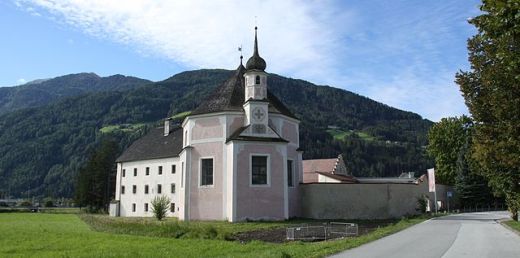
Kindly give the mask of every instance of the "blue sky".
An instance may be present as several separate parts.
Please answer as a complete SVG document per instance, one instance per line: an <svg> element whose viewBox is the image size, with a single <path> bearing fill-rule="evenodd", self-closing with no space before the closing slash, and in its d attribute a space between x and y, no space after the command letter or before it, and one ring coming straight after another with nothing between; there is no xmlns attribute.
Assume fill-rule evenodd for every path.
<svg viewBox="0 0 520 258"><path fill-rule="evenodd" d="M238 64L237 46L242 45L246 59L251 54L254 25L259 25L260 54L267 60L268 72L349 90L398 108L415 112L435 122L442 117L460 115L468 111L453 79L457 70L468 70L466 39L477 32L466 20L479 14L479 0L455 1L451 0L343 1L258 0L252 1L230 0L222 1L186 0L171 1L59 0L13 0L0 2L0 86L12 86L36 79L53 77L71 73L94 72L102 76L117 74L131 75L156 81L165 79L181 71L203 68L219 68L234 69Z"/></svg>

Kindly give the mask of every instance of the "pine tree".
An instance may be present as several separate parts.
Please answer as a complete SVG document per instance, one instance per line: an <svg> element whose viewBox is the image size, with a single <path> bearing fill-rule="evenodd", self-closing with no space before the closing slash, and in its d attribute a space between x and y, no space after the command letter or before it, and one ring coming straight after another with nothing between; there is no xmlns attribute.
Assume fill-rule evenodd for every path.
<svg viewBox="0 0 520 258"><path fill-rule="evenodd" d="M115 162L118 152L118 146L116 142L112 140L103 140L99 148L94 151L84 167L82 167L79 173L77 181L75 198L76 202L79 206L87 206L90 212L106 211L115 187L115 172L116 174Z"/></svg>

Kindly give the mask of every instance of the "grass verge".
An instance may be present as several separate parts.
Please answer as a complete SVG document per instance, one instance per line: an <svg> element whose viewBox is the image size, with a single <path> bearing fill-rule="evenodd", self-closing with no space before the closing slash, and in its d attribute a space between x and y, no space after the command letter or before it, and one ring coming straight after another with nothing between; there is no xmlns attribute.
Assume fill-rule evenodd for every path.
<svg viewBox="0 0 520 258"><path fill-rule="evenodd" d="M511 220L503 222L503 223L507 225L511 228L515 230L520 234L520 222L518 221Z"/></svg>
<svg viewBox="0 0 520 258"><path fill-rule="evenodd" d="M426 218L405 219L356 238L348 238L331 241L309 243L299 242L292 242L280 244L274 244L257 241L242 243L235 241L219 240L219 232L224 232L220 237L225 237L226 233L236 232L266 227L281 226L284 222L265 222L245 223L209 222L189 223L190 231L195 227L202 227L202 238L184 236L185 240L168 236L174 231L168 230L161 231L160 225L155 225L150 221L143 221L143 226L125 225L125 220L119 221L122 225L117 225L103 232L93 230L78 215L66 214L2 213L0 217L0 231L3 237L0 238L0 257L22 256L49 257L61 257L65 256L74 257L322 257L364 244L399 231L425 220ZM206 231L212 228L218 233L214 239L204 239L205 234L213 234ZM105 228L102 216L93 216L88 219L97 219L98 226ZM175 221L166 221L173 225ZM152 224L152 230L146 230ZM142 232L150 232L143 236Z"/></svg>

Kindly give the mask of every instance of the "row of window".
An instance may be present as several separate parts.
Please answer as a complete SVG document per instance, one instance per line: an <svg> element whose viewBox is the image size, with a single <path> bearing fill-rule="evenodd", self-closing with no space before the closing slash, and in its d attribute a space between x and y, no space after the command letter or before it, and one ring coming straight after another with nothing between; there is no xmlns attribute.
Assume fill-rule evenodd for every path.
<svg viewBox="0 0 520 258"><path fill-rule="evenodd" d="M269 156L261 155L255 155L251 157L251 185L269 185L269 181L268 160ZM202 158L200 164L201 167L200 172L200 186L212 186L214 177L214 163L213 158ZM288 186L293 187L294 185L294 165L292 160L287 160L287 170ZM158 174L162 176L163 167L159 165L158 170ZM150 168L146 166L145 172L148 177L150 172ZM171 172L174 175L176 171L175 165L172 165ZM122 176L125 177L126 169L122 169ZM134 176L137 176L137 168L134 168ZM146 184L145 189L145 193L148 193L148 187ZM124 186L122 186L122 192L124 195ZM158 185L158 191L160 191L160 185ZM174 184L171 185L174 187Z"/></svg>
<svg viewBox="0 0 520 258"><path fill-rule="evenodd" d="M170 188L170 192L173 194L175 193L176 189L175 183L172 183ZM157 189L157 194L161 194L162 192L162 186L161 184L157 184L156 191ZM149 194L150 187L148 186L150 185L144 185L144 192L145 194ZM132 185L132 193L135 194L137 193L137 185ZM121 186L121 194L125 194L125 185Z"/></svg>
<svg viewBox="0 0 520 258"><path fill-rule="evenodd" d="M176 172L176 165L171 165L171 174L175 174ZM158 166L158 175L162 175L163 173L163 166ZM150 167L146 167L145 170L145 175L148 176L150 175ZM138 170L139 169L135 168L133 170L133 175L134 177L137 176ZM122 177L125 177L126 175L126 169L123 169L122 172Z"/></svg>
<svg viewBox="0 0 520 258"><path fill-rule="evenodd" d="M170 206L170 212L173 213L175 212L175 203L171 203ZM149 205L148 203L144 203L144 211L147 212L149 211ZM132 212L136 212L136 203L132 203Z"/></svg>
<svg viewBox="0 0 520 258"><path fill-rule="evenodd" d="M269 156L261 155L255 155L251 157L251 185L269 185L269 181L268 160ZM214 169L214 165L213 158L202 158L200 164L201 168L200 181L200 186L209 186L213 185ZM293 188L294 184L294 165L293 160L287 160L287 170L288 186Z"/></svg>

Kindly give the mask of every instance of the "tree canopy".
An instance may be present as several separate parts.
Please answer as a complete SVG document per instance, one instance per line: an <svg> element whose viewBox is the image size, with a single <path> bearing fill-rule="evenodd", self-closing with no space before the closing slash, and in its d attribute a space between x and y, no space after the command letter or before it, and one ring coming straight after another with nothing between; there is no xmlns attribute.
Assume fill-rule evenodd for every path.
<svg viewBox="0 0 520 258"><path fill-rule="evenodd" d="M480 8L483 13L469 21L479 30L477 34L468 40L469 59L471 66L470 71L462 71L457 74L456 81L462 91L464 99L475 122L472 149L472 155L482 168L482 175L486 177L495 192L504 194L513 217L517 217L517 212L520 208L520 63L520 0L484 0Z"/></svg>

